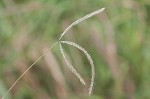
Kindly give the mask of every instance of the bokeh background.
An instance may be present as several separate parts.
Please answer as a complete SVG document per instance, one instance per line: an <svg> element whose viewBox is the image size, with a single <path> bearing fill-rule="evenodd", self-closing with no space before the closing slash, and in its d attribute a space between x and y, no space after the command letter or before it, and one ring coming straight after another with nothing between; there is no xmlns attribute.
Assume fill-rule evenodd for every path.
<svg viewBox="0 0 150 99"><path fill-rule="evenodd" d="M10 87L23 72L40 56L44 53L44 57L31 69L26 74L9 93L6 99L150 99L150 22L150 0L0 0L0 97L5 94ZM52 44L57 41L64 29L74 21L95 10L102 8L103 7L107 8L104 12L91 18L72 28L63 38L63 40L69 40L77 43L85 48L89 53L93 59L96 70L96 76L93 95L89 97L87 87L84 87L80 82L70 71L63 59L58 46L55 46L51 51L49 49ZM63 46L69 59L78 72L80 73L87 83L89 87L91 77L90 66L84 54L72 46L64 45ZM47 54L44 52L49 50Z"/></svg>

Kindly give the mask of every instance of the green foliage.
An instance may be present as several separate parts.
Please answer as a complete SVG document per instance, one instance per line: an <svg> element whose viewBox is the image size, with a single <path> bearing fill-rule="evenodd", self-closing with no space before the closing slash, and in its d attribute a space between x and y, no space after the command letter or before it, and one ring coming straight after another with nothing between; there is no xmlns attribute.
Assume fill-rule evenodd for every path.
<svg viewBox="0 0 150 99"><path fill-rule="evenodd" d="M70 73L63 60L57 46L49 51L53 54L49 58L54 60L49 60L52 66L51 68L48 62L42 59L29 71L13 89L8 95L8 99L35 99L43 97L43 99L66 99L66 97L69 99L122 99L150 99L150 60L150 28L150 5L149 0L92 0L35 0L1 0L0 3L0 98L18 77L31 64L44 52L45 48L50 47L54 42L58 40L64 29L76 20L91 12L99 9L105 7L106 9L104 13L97 15L74 27L67 33L63 39L66 40L73 41L82 46L88 51L94 61L96 73L93 96L85 96L82 94L88 94L87 88L81 85L77 78L76 78ZM69 53L65 53L71 58L69 59L85 80L88 86L90 85L90 66L84 55L77 50L75 50L71 47L63 47ZM53 73L54 69L58 72ZM56 76L60 74L63 77Z"/></svg>

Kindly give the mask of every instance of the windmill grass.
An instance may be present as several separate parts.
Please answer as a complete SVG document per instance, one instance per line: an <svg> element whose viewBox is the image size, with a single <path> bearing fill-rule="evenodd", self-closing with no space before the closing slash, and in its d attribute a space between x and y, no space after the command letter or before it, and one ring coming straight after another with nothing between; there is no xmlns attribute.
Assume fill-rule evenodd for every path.
<svg viewBox="0 0 150 99"><path fill-rule="evenodd" d="M77 44L73 42L67 41L61 41L62 37L74 26L85 20L86 20L91 17L100 13L106 9L104 8L102 8L100 9L90 13L74 22L66 28L62 34L61 35L57 42L54 43L50 48L50 50L54 47L59 43L60 49L61 52L65 61L69 67L70 69L76 76L81 82L84 85L86 85L85 81L83 79L80 75L68 61L61 45L61 43L63 43L71 45L77 48L83 52L86 56L91 66L92 77L91 78L91 84L89 88L89 95L91 95L93 89L95 74L94 64L92 59L91 57L85 49ZM23 73L14 83L8 90L6 93L1 99L5 99L5 98L7 95L15 86L26 73L37 63L40 59L44 57L44 54L42 54L37 60L26 69ZM46 51L45 53L47 53Z"/></svg>

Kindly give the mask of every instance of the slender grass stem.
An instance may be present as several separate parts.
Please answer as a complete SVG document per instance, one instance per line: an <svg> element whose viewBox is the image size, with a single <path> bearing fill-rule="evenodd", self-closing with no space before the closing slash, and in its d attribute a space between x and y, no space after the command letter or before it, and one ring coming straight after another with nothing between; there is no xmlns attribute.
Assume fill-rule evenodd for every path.
<svg viewBox="0 0 150 99"><path fill-rule="evenodd" d="M4 99L7 95L15 86L26 73L37 63L40 59L44 57L44 54L42 54L39 58L26 69L22 74L13 84L6 93L1 99ZM57 42L53 44L50 48L51 49L59 42ZM48 52L47 50L46 54Z"/></svg>

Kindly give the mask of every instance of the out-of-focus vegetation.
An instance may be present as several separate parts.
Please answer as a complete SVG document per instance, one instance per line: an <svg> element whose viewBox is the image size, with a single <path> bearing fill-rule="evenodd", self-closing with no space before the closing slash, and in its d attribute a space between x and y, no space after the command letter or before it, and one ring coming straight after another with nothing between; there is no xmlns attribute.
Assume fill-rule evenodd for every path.
<svg viewBox="0 0 150 99"><path fill-rule="evenodd" d="M106 9L104 12L91 18L72 28L63 39L73 41L84 47L90 54L94 60L96 71L96 77L95 81L94 92L92 96L88 97L87 88L82 85L79 81L70 71L66 65L57 46L48 52L19 82L11 91L8 95L6 99L150 99L150 27L150 0L0 0L0 97L5 94L8 89L15 81L41 54L45 54L45 51L58 39L65 28L74 21L83 16L95 10L105 7ZM84 54L75 48L64 45L67 54L74 66L84 78L89 86L90 83L90 66Z"/></svg>

